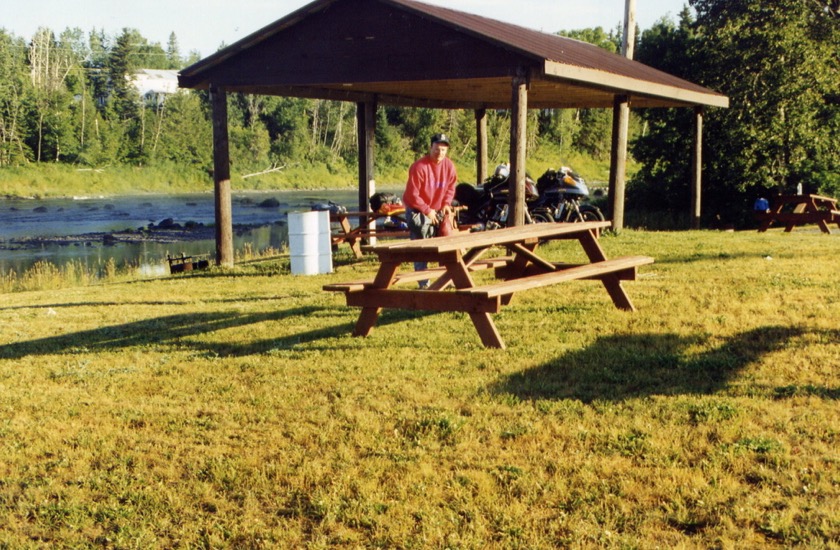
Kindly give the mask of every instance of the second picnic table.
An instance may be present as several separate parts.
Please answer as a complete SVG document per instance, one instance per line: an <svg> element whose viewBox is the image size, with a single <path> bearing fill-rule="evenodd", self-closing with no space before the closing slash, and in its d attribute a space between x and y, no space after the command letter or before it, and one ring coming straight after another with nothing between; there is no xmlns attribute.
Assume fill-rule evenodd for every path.
<svg viewBox="0 0 840 550"><path fill-rule="evenodd" d="M428 239L387 243L365 248L378 256L380 266L373 280L324 285L324 290L345 292L347 305L362 307L353 335L368 336L376 323L382 308L436 311L462 311L469 315L484 345L504 349L505 345L490 315L499 312L502 306L508 304L515 293L571 280L596 279L601 281L616 307L627 310L635 310L620 281L635 279L637 266L653 263L654 259L646 256L628 256L608 260L598 241L599 232L612 225L608 222L598 222L534 224L473 233L464 232L449 236ZM590 262L582 264L554 263L536 254L540 242L557 239L571 239L579 242ZM495 282L477 287L470 273L489 268L495 268ZM399 271L401 266L418 261L437 262L441 267L424 271ZM425 291L417 288L395 288L396 283L417 281L431 278L431 285ZM505 248L509 255L483 258L486 252ZM454 292L443 291L454 286Z"/></svg>
<svg viewBox="0 0 840 550"><path fill-rule="evenodd" d="M824 233L831 233L829 223L837 223L840 228L840 211L837 206L837 199L829 197L811 194L795 194L793 195L780 195L773 198L771 208L766 212L757 212L757 217L761 222L758 232L766 232L775 221L785 225L785 232L790 232L797 225L811 224L816 223Z"/></svg>
<svg viewBox="0 0 840 550"><path fill-rule="evenodd" d="M332 235L332 244L336 246L345 243L349 245L356 258L362 258L362 241L377 237L389 237L393 238L408 237L408 229L401 229L400 226L405 224L404 210L385 213L366 211L347 211L330 214L330 221L338 226ZM394 221L397 227L383 226L376 228L369 227L378 220ZM358 221L355 225L351 221Z"/></svg>

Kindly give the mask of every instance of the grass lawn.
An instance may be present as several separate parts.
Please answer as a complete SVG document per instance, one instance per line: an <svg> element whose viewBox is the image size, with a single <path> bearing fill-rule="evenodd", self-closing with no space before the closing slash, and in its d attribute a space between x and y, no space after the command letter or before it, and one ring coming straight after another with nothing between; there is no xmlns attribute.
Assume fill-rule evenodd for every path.
<svg viewBox="0 0 840 550"><path fill-rule="evenodd" d="M0 548L87 547L126 548L545 548L568 547L647 548L840 548L840 287L837 280L840 237L800 228L793 232L625 232L601 237L607 255L645 254L657 260L624 285L639 311L617 311L598 282L580 281L522 293L494 319L509 349L483 349L467 315L386 311L368 339L349 336L359 310L345 307L343 295L321 291L322 284L371 276L377 267L370 258L355 262L342 251L334 275L290 276L288 256L159 279L115 281L60 289L3 293L0 305ZM574 261L578 243L560 243L546 256Z"/></svg>

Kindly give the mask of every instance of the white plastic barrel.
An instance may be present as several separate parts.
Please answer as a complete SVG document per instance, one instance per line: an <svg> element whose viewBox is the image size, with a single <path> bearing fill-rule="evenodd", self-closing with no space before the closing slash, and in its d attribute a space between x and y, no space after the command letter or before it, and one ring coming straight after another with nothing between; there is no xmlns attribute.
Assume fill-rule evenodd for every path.
<svg viewBox="0 0 840 550"><path fill-rule="evenodd" d="M329 215L329 211L311 211L309 212L289 212L288 217L289 243L292 274L300 274L307 275L332 272L332 258Z"/></svg>

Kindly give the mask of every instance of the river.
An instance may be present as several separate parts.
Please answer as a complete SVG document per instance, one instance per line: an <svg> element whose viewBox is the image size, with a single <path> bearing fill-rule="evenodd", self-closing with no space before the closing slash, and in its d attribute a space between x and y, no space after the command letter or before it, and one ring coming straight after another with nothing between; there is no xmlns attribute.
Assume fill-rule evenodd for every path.
<svg viewBox="0 0 840 550"><path fill-rule="evenodd" d="M142 229L169 219L178 224L198 224L211 225L215 222L213 193L188 194L148 194L132 196L56 198L50 199L0 199L0 273L12 271L21 273L39 261L48 261L59 266L68 261L80 261L88 266L100 264L112 258L120 265L128 263L156 272L160 270L167 255L215 255L214 239L160 243L152 242L105 244L102 239L77 240L70 244L49 243L51 237L96 234ZM248 230L234 230L234 247L237 251L247 246L256 251L286 246L288 235L285 223L288 212L311 210L313 204L323 204L331 201L353 210L357 209L358 192L354 189L337 190L248 192L232 193L232 214L234 226L246 225ZM26 239L44 240L35 244L19 242ZM263 204L267 199L275 201L274 207Z"/></svg>

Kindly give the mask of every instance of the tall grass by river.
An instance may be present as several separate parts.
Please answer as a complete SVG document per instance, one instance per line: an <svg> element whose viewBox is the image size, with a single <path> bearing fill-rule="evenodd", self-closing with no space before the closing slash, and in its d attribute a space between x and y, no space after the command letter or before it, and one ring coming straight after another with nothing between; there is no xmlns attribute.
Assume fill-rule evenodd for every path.
<svg viewBox="0 0 840 550"><path fill-rule="evenodd" d="M94 261L70 260L59 262L48 260L38 260L28 268L19 272L14 269L5 269L0 265L0 293L40 290L51 290L55 291L76 286L104 284L160 277L169 274L170 270L165 259L157 263L142 263L139 259L136 261L126 260L118 262L113 256ZM235 260L240 262L279 255L280 251L270 245L259 249L249 242L245 242L242 246L234 250Z"/></svg>
<svg viewBox="0 0 840 550"><path fill-rule="evenodd" d="M151 166L122 165L99 167L86 167L66 165L59 163L39 163L15 167L6 167L0 170L0 197L54 197L135 195L143 193L180 193L213 191L214 183L210 174L205 170L173 163L161 163ZM245 168L237 165L231 176L231 186L234 191L250 191L357 188L357 170L353 165L340 163L304 163L289 161L276 170L264 173L260 167ZM529 172L535 179L549 168L556 169L563 165L571 166L590 183L607 181L609 177L609 160L598 159L575 153L563 153L557 144L541 143L529 159ZM404 186L409 165L387 165L377 166L376 184L390 188ZM476 169L473 160L454 154L453 159L458 168L459 181L475 183ZM632 174L638 167L632 161L628 167L628 176ZM492 165L502 159L489 159Z"/></svg>
<svg viewBox="0 0 840 550"><path fill-rule="evenodd" d="M628 231L601 238L608 255L647 254L658 260L626 286L639 311L617 311L597 282L575 282L521 294L495 318L509 349L484 349L466 315L386 312L368 339L349 336L357 312L321 285L373 275L375 263L341 256L335 275L290 276L285 256L243 262L238 267L144 281L116 280L69 288L3 294L0 322L0 547L238 547L554 548L558 547L671 548L837 547L840 543L840 417L837 237L800 229L790 234L769 233L661 232ZM554 257L568 259L569 243L555 243Z"/></svg>

